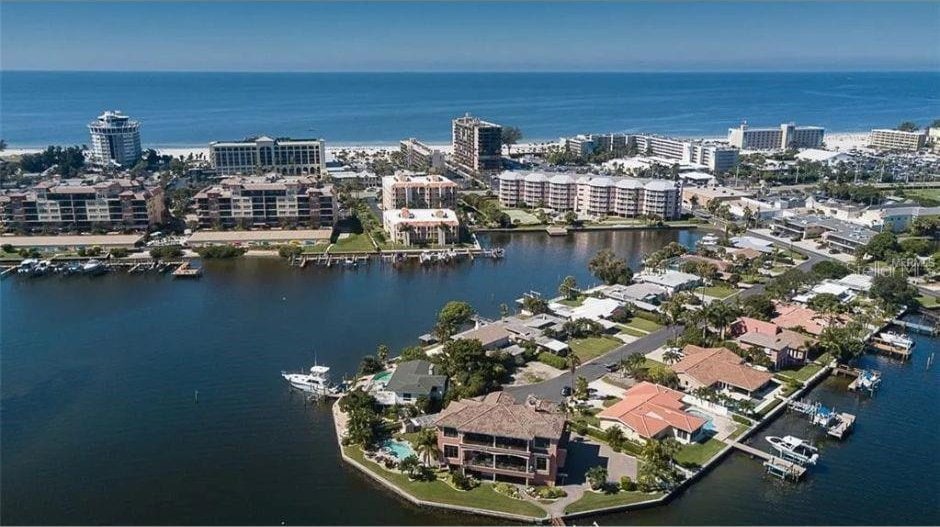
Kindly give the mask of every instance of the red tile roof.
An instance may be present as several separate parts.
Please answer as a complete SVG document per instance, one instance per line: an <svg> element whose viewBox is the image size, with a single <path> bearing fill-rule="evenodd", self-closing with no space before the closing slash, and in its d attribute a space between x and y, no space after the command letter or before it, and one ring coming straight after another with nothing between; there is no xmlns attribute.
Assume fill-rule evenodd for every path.
<svg viewBox="0 0 940 527"><path fill-rule="evenodd" d="M705 424L705 420L684 411L685 405L682 401L683 393L650 382L641 382L626 391L621 401L605 409L599 414L598 418L618 421L633 430L643 438L653 438L670 426L693 434Z"/></svg>
<svg viewBox="0 0 940 527"><path fill-rule="evenodd" d="M750 391L758 390L773 378L770 373L759 371L744 364L744 360L735 353L723 347L715 348L707 348L691 345L687 345L683 350L684 358L671 367L678 374L685 374L707 387L720 382Z"/></svg>

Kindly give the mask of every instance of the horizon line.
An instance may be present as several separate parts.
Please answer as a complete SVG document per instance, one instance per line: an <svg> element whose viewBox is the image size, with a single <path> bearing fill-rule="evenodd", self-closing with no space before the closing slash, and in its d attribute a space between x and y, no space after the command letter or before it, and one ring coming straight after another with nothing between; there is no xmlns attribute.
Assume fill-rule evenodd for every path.
<svg viewBox="0 0 940 527"><path fill-rule="evenodd" d="M940 69L871 69L867 70L853 69L836 70L828 69L742 70L726 69L704 70L699 69L689 70L678 69L650 70L532 70L528 71L508 70L343 70L200 70L188 69L174 70L170 69L134 70L85 69L0 69L0 73L176 73L249 74L515 74L519 75L532 74L717 74L744 74L767 73L781 74L798 73L829 73L833 74L848 73L940 73Z"/></svg>

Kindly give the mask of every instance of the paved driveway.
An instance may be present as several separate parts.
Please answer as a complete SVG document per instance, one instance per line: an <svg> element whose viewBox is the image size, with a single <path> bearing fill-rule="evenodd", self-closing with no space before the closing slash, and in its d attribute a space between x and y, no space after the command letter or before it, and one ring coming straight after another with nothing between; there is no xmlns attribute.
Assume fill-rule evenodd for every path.
<svg viewBox="0 0 940 527"><path fill-rule="evenodd" d="M614 482L619 482L624 475L636 480L637 462L634 457L621 453L614 452L609 446L595 441L588 437L572 434L568 446L568 451L565 466L563 470L567 475L563 485L579 485L586 482L585 472L593 466L604 466L608 471L608 480Z"/></svg>

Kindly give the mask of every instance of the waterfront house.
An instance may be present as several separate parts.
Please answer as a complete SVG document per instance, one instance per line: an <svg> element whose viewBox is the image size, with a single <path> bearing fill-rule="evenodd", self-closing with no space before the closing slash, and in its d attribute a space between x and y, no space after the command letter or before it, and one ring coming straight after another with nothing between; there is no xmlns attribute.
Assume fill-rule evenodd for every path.
<svg viewBox="0 0 940 527"><path fill-rule="evenodd" d="M520 404L507 392L494 392L484 396L451 402L436 421L438 446L444 461L452 471L458 470L485 480L509 482L528 485L554 485L559 469L564 467L567 451L568 434L565 417L554 405L530 401Z"/></svg>
<svg viewBox="0 0 940 527"><path fill-rule="evenodd" d="M446 391L447 377L436 373L438 366L426 360L413 360L398 364L383 389L376 391L374 395L379 403L384 405L405 404L412 404L416 402L419 396L426 396L433 399L441 399Z"/></svg>
<svg viewBox="0 0 940 527"><path fill-rule="evenodd" d="M740 393L750 396L766 387L771 381L773 375L746 365L743 358L725 347L707 348L688 344L682 349L683 357L678 363L671 366L679 378L680 386L688 392L701 387Z"/></svg>
<svg viewBox="0 0 940 527"><path fill-rule="evenodd" d="M775 303L776 316L769 321L782 328L798 331L802 331L811 335L817 336L821 335L824 329L830 325L829 320L824 316L810 308L795 304L779 303ZM839 319L844 320L848 318L840 315Z"/></svg>
<svg viewBox="0 0 940 527"><path fill-rule="evenodd" d="M731 325L731 334L742 348L756 348L762 350L770 360L776 369L805 362L807 355L807 347L812 340L792 330L782 328L773 323L746 317L741 317Z"/></svg>
<svg viewBox="0 0 940 527"><path fill-rule="evenodd" d="M671 295L679 291L690 290L702 285L702 279L695 275L672 270L660 271L654 271L650 270L638 274L634 277L634 281L657 285L663 288Z"/></svg>
<svg viewBox="0 0 940 527"><path fill-rule="evenodd" d="M625 391L622 400L603 410L597 415L601 429L606 430L612 427L619 427L627 438L636 441L645 441L649 439L663 439L672 437L681 443L687 444L695 442L702 438L706 421L701 418L686 411L687 406L682 400L684 395L680 392L663 386L644 381Z"/></svg>
<svg viewBox="0 0 940 527"><path fill-rule="evenodd" d="M493 350L502 348L509 345L512 334L502 323L497 322L477 326L472 329L453 335L452 339L457 340L461 339L468 340L478 340L486 350Z"/></svg>
<svg viewBox="0 0 940 527"><path fill-rule="evenodd" d="M834 296L842 303L848 303L857 296L852 287L841 283L837 281L827 279L816 285L808 292L794 296L793 301L804 304L808 303L814 297L821 294L830 294Z"/></svg>

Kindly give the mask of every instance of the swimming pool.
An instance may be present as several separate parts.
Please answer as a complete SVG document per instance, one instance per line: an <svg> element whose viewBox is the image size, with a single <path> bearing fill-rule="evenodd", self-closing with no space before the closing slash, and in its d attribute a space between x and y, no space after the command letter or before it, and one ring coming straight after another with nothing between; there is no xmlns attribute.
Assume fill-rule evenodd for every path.
<svg viewBox="0 0 940 527"><path fill-rule="evenodd" d="M373 382L387 382L392 375L392 371L387 370L382 372L375 374L372 379Z"/></svg>
<svg viewBox="0 0 940 527"><path fill-rule="evenodd" d="M706 431L715 433L718 431L713 422L713 418L708 414L704 412L697 409L690 409L685 411L690 414L704 419L706 422L703 427Z"/></svg>
<svg viewBox="0 0 940 527"><path fill-rule="evenodd" d="M389 439L384 441L381 446L390 450L393 455L400 461L412 455L415 455L415 452L409 443L401 441Z"/></svg>

